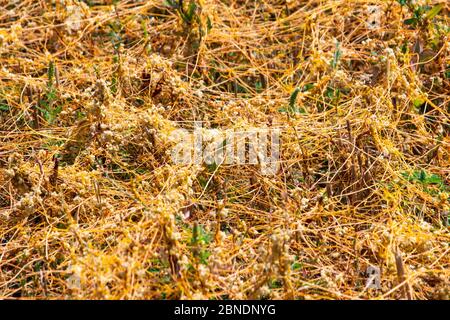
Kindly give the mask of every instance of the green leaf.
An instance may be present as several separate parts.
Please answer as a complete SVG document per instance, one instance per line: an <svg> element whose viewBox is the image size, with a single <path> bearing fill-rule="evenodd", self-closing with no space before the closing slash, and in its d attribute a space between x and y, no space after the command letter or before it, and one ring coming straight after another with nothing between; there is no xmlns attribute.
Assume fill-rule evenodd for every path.
<svg viewBox="0 0 450 320"><path fill-rule="evenodd" d="M426 14L426 18L428 19L432 19L442 10L443 6L442 4L439 4L435 6Z"/></svg>
<svg viewBox="0 0 450 320"><path fill-rule="evenodd" d="M262 90L262 83L260 81L256 81L255 84L255 88L257 92L261 92Z"/></svg>
<svg viewBox="0 0 450 320"><path fill-rule="evenodd" d="M213 26L212 27L212 23L208 15L207 18L207 30L209 31L211 30Z"/></svg>
<svg viewBox="0 0 450 320"><path fill-rule="evenodd" d="M211 164L206 164L206 166L209 172L215 172L218 166L215 162Z"/></svg>
<svg viewBox="0 0 450 320"><path fill-rule="evenodd" d="M342 55L342 52L340 48L340 42L336 42L336 50L333 57L331 64L331 65L334 70L337 66L340 59Z"/></svg>
<svg viewBox="0 0 450 320"><path fill-rule="evenodd" d="M306 114L307 112L304 108L300 108L296 107L292 109L288 110L289 109L283 107L278 109L278 112L283 113L291 113Z"/></svg>
<svg viewBox="0 0 450 320"><path fill-rule="evenodd" d="M425 102L425 100L421 98L417 98L413 100L413 103L415 107L419 107L423 105Z"/></svg>
<svg viewBox="0 0 450 320"><path fill-rule="evenodd" d="M297 262L294 262L291 266L292 270L297 270L302 268L303 267L301 263Z"/></svg>
<svg viewBox="0 0 450 320"><path fill-rule="evenodd" d="M325 93L326 96L330 99L336 98L335 97L335 89L331 88L332 87L327 87L327 89Z"/></svg>
<svg viewBox="0 0 450 320"><path fill-rule="evenodd" d="M178 6L177 2L174 0L166 0L165 3L165 5L173 8L177 8Z"/></svg>
<svg viewBox="0 0 450 320"><path fill-rule="evenodd" d="M147 27L144 19L143 21L142 19L141 26L143 30L144 38L145 39L147 40L148 38L148 32Z"/></svg>
<svg viewBox="0 0 450 320"><path fill-rule="evenodd" d="M50 88L52 89L46 94L48 103L52 103L57 97L56 94L56 90L54 88Z"/></svg>
<svg viewBox="0 0 450 320"><path fill-rule="evenodd" d="M186 22L192 22L193 16L194 18L195 11L197 7L196 3L193 1L192 0L189 4L188 9L186 13L186 17L188 21Z"/></svg>
<svg viewBox="0 0 450 320"><path fill-rule="evenodd" d="M407 25L416 25L417 21L417 19L415 18L411 18L404 20L404 23Z"/></svg>
<svg viewBox="0 0 450 320"><path fill-rule="evenodd" d="M446 79L450 79L450 68L448 68L444 73L444 75Z"/></svg>
<svg viewBox="0 0 450 320"><path fill-rule="evenodd" d="M282 287L282 283L281 280L277 279L275 280L271 280L268 284L269 288L272 289L280 288Z"/></svg>
<svg viewBox="0 0 450 320"><path fill-rule="evenodd" d="M211 254L211 253L205 250L202 250L199 255L200 259L200 263L204 265L208 265L208 259Z"/></svg>
<svg viewBox="0 0 450 320"><path fill-rule="evenodd" d="M303 108L295 108L294 112L297 113L301 114L305 114L307 113L305 109Z"/></svg>
<svg viewBox="0 0 450 320"><path fill-rule="evenodd" d="M309 83L309 84L304 85L302 89L303 93L304 92L308 91L314 87L314 84L313 83Z"/></svg>
<svg viewBox="0 0 450 320"><path fill-rule="evenodd" d="M52 61L50 61L48 68L47 77L48 75L48 86L51 86L53 79L53 78L55 74L55 69L54 62Z"/></svg>
<svg viewBox="0 0 450 320"><path fill-rule="evenodd" d="M201 176L197 176L199 177L197 179L199 183L202 188L205 188L207 185L208 180Z"/></svg>
<svg viewBox="0 0 450 320"><path fill-rule="evenodd" d="M0 104L0 111L3 111L8 112L10 109L8 105Z"/></svg>
<svg viewBox="0 0 450 320"><path fill-rule="evenodd" d="M441 186L445 186L445 183L443 179L439 175L435 174L430 174L426 172L426 171L422 169L423 170L417 170L415 171L411 174L405 173L407 172L402 173L403 177L412 182L418 182L425 185L434 184Z"/></svg>
<svg viewBox="0 0 450 320"><path fill-rule="evenodd" d="M55 120L56 120L58 116L62 111L62 106L58 106L54 108L49 107L48 103L44 101L41 101L40 104L44 108L38 107L37 108L42 114L44 118L49 124L53 124Z"/></svg>
<svg viewBox="0 0 450 320"><path fill-rule="evenodd" d="M292 111L294 110L296 102L297 97L300 91L300 88L296 88L293 92L290 97L289 104L289 110Z"/></svg>
<svg viewBox="0 0 450 320"><path fill-rule="evenodd" d="M444 184L443 180L439 176L435 174L430 174L426 179L426 183L431 184L435 184L442 185Z"/></svg>
<svg viewBox="0 0 450 320"><path fill-rule="evenodd" d="M423 170L422 169L419 173L418 180L423 183L425 183L426 179L426 172Z"/></svg>

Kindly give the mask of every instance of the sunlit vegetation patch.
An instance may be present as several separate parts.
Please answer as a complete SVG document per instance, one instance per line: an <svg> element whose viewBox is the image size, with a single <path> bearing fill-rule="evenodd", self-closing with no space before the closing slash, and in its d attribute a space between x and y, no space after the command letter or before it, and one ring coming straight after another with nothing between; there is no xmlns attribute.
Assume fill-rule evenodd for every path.
<svg viewBox="0 0 450 320"><path fill-rule="evenodd" d="M449 299L450 277L450 170L450 74L449 9L446 1L315 1L166 0L126 1L69 0L41 1L0 1L0 297L94 299ZM261 162L244 165L212 163L179 164L171 156L175 129L193 130L200 124L205 128L244 131L261 127L281 130L279 169L274 175L263 175ZM380 268L380 287L368 287L368 267Z"/></svg>

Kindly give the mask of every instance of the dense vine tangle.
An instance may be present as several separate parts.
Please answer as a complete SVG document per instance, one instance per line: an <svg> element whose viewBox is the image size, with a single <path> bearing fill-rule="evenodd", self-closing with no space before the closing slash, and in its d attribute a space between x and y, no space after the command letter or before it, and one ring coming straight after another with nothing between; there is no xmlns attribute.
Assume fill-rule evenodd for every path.
<svg viewBox="0 0 450 320"><path fill-rule="evenodd" d="M448 3L435 1L230 1L96 1L0 1L0 297L119 299L382 299L449 299L449 82L449 32ZM260 159L252 164L223 164L214 162L176 163L170 155L176 142L172 133L181 128L191 132L198 128L206 136L211 129L247 132L252 128L280 129L279 168L275 175L263 175ZM367 281L379 271L379 279Z"/></svg>

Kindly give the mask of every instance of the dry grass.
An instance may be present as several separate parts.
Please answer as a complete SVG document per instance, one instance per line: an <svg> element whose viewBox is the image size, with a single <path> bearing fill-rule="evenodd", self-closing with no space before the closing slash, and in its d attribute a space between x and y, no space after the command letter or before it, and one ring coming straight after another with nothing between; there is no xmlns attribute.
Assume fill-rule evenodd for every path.
<svg viewBox="0 0 450 320"><path fill-rule="evenodd" d="M0 1L0 297L118 299L261 299L449 299L450 234L448 226L450 168L449 80L450 75L449 8L444 6L434 17L424 6L423 19L409 20L420 5L437 5L436 0L401 6L398 1L318 1L240 1L196 0L197 8L189 12L189 0L185 0L182 10L159 1L119 1L114 5L95 1ZM234 166L177 165L170 159L170 132L178 127L192 128L194 121L201 121L203 126L243 130L264 125L282 129L281 166L275 177L262 176L258 165ZM381 268L381 289L366 288L366 268L371 265ZM288 104L293 91L299 94L289 108ZM378 22L375 8L381 11Z"/></svg>

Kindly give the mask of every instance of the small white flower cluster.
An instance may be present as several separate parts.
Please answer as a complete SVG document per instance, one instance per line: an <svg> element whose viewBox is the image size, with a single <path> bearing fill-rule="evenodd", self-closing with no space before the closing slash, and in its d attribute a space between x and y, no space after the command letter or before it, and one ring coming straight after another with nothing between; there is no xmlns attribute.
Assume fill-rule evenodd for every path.
<svg viewBox="0 0 450 320"><path fill-rule="evenodd" d="M187 256L183 254L179 260L178 263L180 267L180 271L182 272L186 272L191 264L188 257Z"/></svg>
<svg viewBox="0 0 450 320"><path fill-rule="evenodd" d="M380 28L381 20L381 7L378 5L368 5L366 10L368 15L367 20L367 28L370 29L376 29Z"/></svg>
<svg viewBox="0 0 450 320"><path fill-rule="evenodd" d="M89 7L83 2L79 2L75 5L70 5L64 6L66 13L67 18L65 20L65 24L68 32L70 33L79 31L83 27L83 22L90 13Z"/></svg>
<svg viewBox="0 0 450 320"><path fill-rule="evenodd" d="M16 209L24 212L28 215L33 214L35 210L37 205L42 201L41 197L37 195L33 192L29 192L24 195L20 200L20 201L16 203L15 208Z"/></svg>
<svg viewBox="0 0 450 320"><path fill-rule="evenodd" d="M13 23L8 29L4 29L0 28L0 50L4 44L6 46L10 46L14 47L20 45L20 37L22 36L23 30L21 23Z"/></svg>

